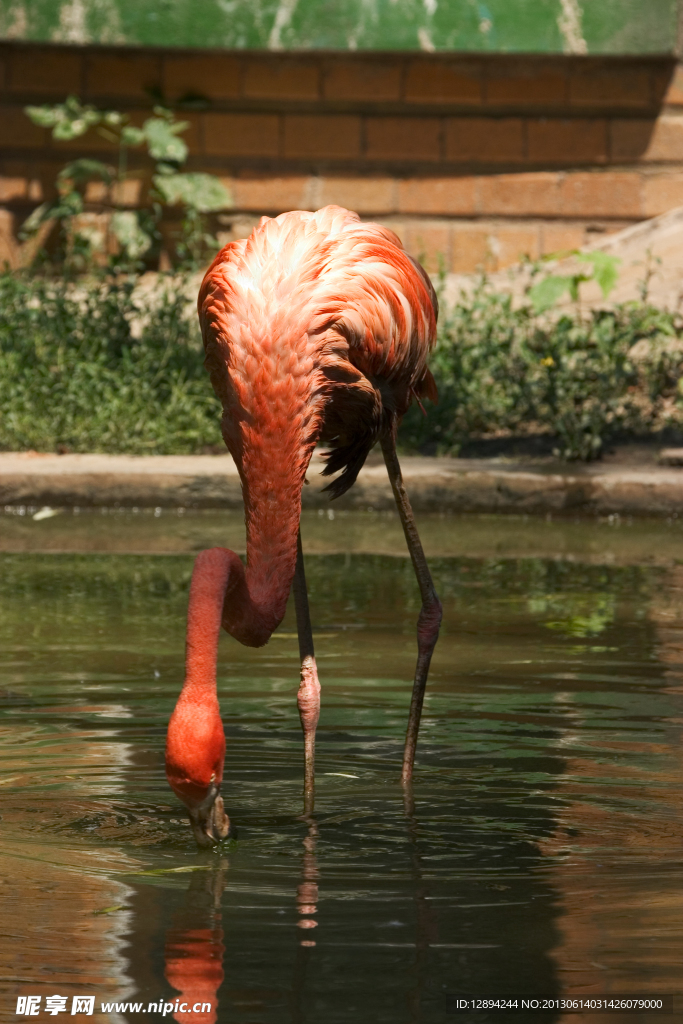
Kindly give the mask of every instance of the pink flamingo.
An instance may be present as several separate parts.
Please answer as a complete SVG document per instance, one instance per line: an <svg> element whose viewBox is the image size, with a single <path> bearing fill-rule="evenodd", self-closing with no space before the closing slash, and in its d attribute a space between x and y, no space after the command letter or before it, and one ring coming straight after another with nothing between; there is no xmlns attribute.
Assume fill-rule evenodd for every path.
<svg viewBox="0 0 683 1024"><path fill-rule="evenodd" d="M247 533L247 570L234 552L220 547L201 552L195 561L189 597L185 682L169 724L166 751L166 771L170 785L187 808L196 841L206 847L226 837L231 827L220 795L225 743L216 690L217 649L220 626L246 646L264 646L283 618L290 589L294 590L302 674L297 700L304 737L304 810L311 813L314 799L314 750L320 700L299 527L302 488L312 452L319 441L331 447L324 475L339 474L328 488L333 499L351 487L375 442L379 439L423 601L417 627L418 655L403 759L402 782L411 779L425 685L442 615L403 484L396 449L396 430L413 398L437 399L436 387L426 361L435 341L437 300L427 274L407 255L395 233L339 207L329 206L314 213L297 211L263 219L248 239L229 243L217 256L202 282L198 303L208 371L223 408L222 435L239 471L243 490Z"/></svg>

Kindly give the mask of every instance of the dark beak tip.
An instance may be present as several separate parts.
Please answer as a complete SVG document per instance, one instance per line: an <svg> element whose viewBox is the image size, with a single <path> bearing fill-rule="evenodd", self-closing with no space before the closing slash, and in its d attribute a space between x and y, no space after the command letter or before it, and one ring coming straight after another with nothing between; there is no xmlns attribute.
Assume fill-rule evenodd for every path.
<svg viewBox="0 0 683 1024"><path fill-rule="evenodd" d="M199 812L190 812L190 822L195 839L198 845L203 848L209 848L233 837L235 832L228 817L225 812L222 798L219 794L210 806L202 808Z"/></svg>
<svg viewBox="0 0 683 1024"><path fill-rule="evenodd" d="M207 849L214 847L216 845L216 841L212 836L205 832L201 826L194 826L194 823L192 829L196 843L200 848Z"/></svg>

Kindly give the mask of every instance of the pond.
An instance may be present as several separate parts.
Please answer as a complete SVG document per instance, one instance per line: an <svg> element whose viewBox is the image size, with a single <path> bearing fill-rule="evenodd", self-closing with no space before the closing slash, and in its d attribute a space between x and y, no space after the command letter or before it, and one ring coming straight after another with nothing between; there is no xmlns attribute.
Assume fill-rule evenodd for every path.
<svg viewBox="0 0 683 1024"><path fill-rule="evenodd" d="M315 814L302 816L302 744L296 704L298 661L293 607L266 649L249 650L225 635L220 641L219 692L227 740L224 797L239 836L217 851L199 852L162 771L165 731L183 676L184 616L194 551L216 543L244 546L239 515L213 513L70 513L37 522L23 509L0 517L0 811L1 1012L14 1020L18 996L40 995L43 1020L48 997L61 996L68 1016L75 996L95 997L93 1019L120 1021L166 1016L184 1023L434 1024L508 1019L502 1012L455 1012L457 996L595 997L681 995L683 809L683 578L681 526L674 523L568 522L488 517L421 517L420 525L445 614L428 686L412 791L398 782L414 660L418 592L395 517L377 514L305 515L302 527L322 694ZM578 1017L555 1009L515 1014L514 1020L567 1021ZM660 1014L611 1014L611 1020L654 1021Z"/></svg>

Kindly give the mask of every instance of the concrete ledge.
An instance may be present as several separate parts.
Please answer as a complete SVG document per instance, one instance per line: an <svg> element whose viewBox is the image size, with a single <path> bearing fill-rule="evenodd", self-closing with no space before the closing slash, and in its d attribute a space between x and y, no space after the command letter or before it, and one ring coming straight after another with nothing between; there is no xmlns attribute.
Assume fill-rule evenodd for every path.
<svg viewBox="0 0 683 1024"><path fill-rule="evenodd" d="M489 460L407 457L401 459L406 486L416 511L545 513L570 514L670 515L683 511L683 469L659 466L631 467L602 465L526 464ZM136 507L241 508L242 502L240 480L230 456L194 456L48 455L30 453L0 453L0 505L49 505L55 507ZM343 509L394 509L393 499L382 460L374 452L353 489L332 507ZM319 475L324 463L317 457L312 461L303 495L304 509L328 508L330 498L322 491L328 480Z"/></svg>
<svg viewBox="0 0 683 1024"><path fill-rule="evenodd" d="M84 454L55 455L29 452L25 453L0 453L0 505L50 505L56 507L157 507L236 508L242 505L240 480L231 456L139 456Z"/></svg>

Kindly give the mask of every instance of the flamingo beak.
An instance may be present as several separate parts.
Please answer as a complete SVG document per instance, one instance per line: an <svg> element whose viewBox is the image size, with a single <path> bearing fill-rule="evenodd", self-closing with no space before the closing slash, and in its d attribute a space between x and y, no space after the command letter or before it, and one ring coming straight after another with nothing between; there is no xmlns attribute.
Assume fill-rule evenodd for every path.
<svg viewBox="0 0 683 1024"><path fill-rule="evenodd" d="M230 837L232 827L228 816L225 812L223 800L219 792L219 787L213 783L207 796L201 804L189 809L190 824L197 843L200 847L210 847Z"/></svg>

